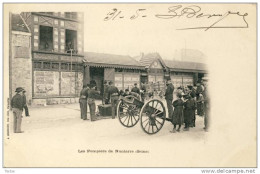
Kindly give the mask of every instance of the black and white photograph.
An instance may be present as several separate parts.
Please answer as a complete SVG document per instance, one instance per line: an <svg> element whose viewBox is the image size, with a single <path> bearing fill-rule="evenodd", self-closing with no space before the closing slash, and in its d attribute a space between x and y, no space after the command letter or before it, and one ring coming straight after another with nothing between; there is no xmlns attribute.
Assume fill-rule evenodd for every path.
<svg viewBox="0 0 260 174"><path fill-rule="evenodd" d="M257 3L173 3L53 3L3 3L3 138L3 168L56 168L131 167L138 168L142 167L191 168L241 168L246 167L252 174L257 165L257 22Z"/></svg>

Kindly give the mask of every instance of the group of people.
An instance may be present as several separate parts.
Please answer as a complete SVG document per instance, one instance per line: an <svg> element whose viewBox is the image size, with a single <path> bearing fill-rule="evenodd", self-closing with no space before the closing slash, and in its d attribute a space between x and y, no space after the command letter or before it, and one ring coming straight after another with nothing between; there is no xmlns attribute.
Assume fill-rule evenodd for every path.
<svg viewBox="0 0 260 174"><path fill-rule="evenodd" d="M81 119L86 120L90 120L87 117L87 104L89 107L90 113L90 117L91 121L96 121L96 113L95 115L96 107L95 100L96 96L100 94L100 92L96 90L96 85L95 81L91 81L90 84L86 85L83 85L83 89L80 92L79 102L80 106L81 114Z"/></svg>
<svg viewBox="0 0 260 174"><path fill-rule="evenodd" d="M23 112L23 108L25 111L25 116L27 117L31 116L29 114L29 110L27 104L26 97L25 93L27 92L21 87L17 87L15 92L17 93L12 97L11 102L11 108L13 112L13 123L14 133L21 133L25 132L21 130L22 118L23 118L22 114Z"/></svg>
<svg viewBox="0 0 260 174"><path fill-rule="evenodd" d="M174 86L172 84L170 80L168 80L166 86L167 84L167 87L165 93L165 97L167 105L169 118L172 120L173 128L172 133L179 132L181 128L181 127L184 123L184 131L189 131L190 127L195 127L196 116L196 112L197 110L197 115L204 116L204 131L208 131L209 124L208 120L209 116L209 101L208 90L206 86L206 83L202 84L203 83L198 83L194 86L188 86L187 88L183 88L179 87L176 92L177 100L173 101ZM177 127L178 124L178 129Z"/></svg>
<svg viewBox="0 0 260 174"><path fill-rule="evenodd" d="M97 87L95 81L93 81L95 80L91 81L89 85L84 85L83 88L80 93L80 98L79 100L81 112L81 119L86 120L88 120L87 115L87 105L89 105L90 113L90 117L91 121L95 121L97 120L96 115L96 107L95 100L99 95L100 97L100 91L97 91ZM114 120L116 113L116 107L118 102L119 96L119 91L117 87L113 85L113 82L111 81L106 81L105 80L104 85L103 102L106 104L111 103L112 107L112 117Z"/></svg>
<svg viewBox="0 0 260 174"><path fill-rule="evenodd" d="M166 89L164 94L167 105L168 111L168 117L172 120L173 128L172 132L179 132L184 123L184 131L189 131L190 127L196 127L196 115L204 116L204 128L206 132L208 130L209 104L209 96L208 98L206 83L198 83L193 86L188 86L184 88L178 87L175 91L173 85L169 79L166 83ZM147 92L145 85L142 83L139 89L136 82L131 90L127 88L127 89L119 91L117 87L113 85L113 81L105 81L104 84L103 103L107 104L111 103L112 111L112 118L114 119L116 115L117 104L120 96L124 97L130 95L134 96L138 98L143 101L145 100L144 97ZM91 121L96 121L95 112L95 95L101 94L95 90L96 86L93 82L88 87L82 89L80 96L80 104L82 112L81 113L81 118L85 120L87 119L87 102L90 109L90 113ZM177 99L173 101L174 97L173 97L176 92Z"/></svg>

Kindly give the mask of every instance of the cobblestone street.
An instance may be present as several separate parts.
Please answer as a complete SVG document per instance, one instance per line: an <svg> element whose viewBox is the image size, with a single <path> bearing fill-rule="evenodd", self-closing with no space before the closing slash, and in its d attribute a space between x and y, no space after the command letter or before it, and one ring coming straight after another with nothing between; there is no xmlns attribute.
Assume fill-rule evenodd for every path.
<svg viewBox="0 0 260 174"><path fill-rule="evenodd" d="M144 158L148 156L152 153L159 153L161 148L170 147L176 149L176 153L180 153L177 149L183 146L188 142L203 144L207 133L203 132L203 118L197 115L196 127L187 132L182 131L174 134L169 132L172 128L172 124L166 121L161 131L154 135L148 135L143 132L139 124L132 128L126 128L121 125L117 119L111 119L111 117L104 117L100 116L98 121L92 122L89 120L84 121L80 119L80 110L78 104L70 104L66 105L55 105L43 107L38 107L30 108L30 117L23 117L22 129L26 132L22 134L16 134L12 133L12 113L10 116L10 122L11 126L9 139L5 142L6 144L5 155L15 155L17 159L12 159L6 161L6 166L37 166L41 167L46 166L67 166L86 167L91 164L91 161L80 160L82 163L74 163L72 159L77 158L90 159L87 157L96 158L100 158L100 161L107 159L106 157L101 159L100 155L90 153L82 154L78 151L97 150L114 150L122 150L124 158L131 158L131 156L137 154L125 155L130 151L135 151L139 150L149 152L139 157ZM105 154L112 160L118 156L114 154ZM17 145L17 142L21 142L21 145ZM99 164L94 164L94 166L99 166ZM138 165L134 163L129 165ZM105 163L100 162L104 165Z"/></svg>

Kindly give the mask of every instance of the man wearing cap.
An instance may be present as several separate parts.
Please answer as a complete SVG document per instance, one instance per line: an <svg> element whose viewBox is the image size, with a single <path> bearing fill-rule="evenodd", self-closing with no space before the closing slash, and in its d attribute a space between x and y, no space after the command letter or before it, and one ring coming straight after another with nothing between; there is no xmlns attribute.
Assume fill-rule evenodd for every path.
<svg viewBox="0 0 260 174"><path fill-rule="evenodd" d="M168 112L168 116L171 120L173 112L173 107L172 103L173 99L173 95L174 87L172 83L171 84L171 80L167 80L166 86L167 84L167 86L165 94L165 98L167 103Z"/></svg>
<svg viewBox="0 0 260 174"><path fill-rule="evenodd" d="M90 84L90 89L88 91L88 101L87 101L89 106L90 112L90 117L91 121L96 121L96 117L95 113L96 109L95 99L100 93L100 92L96 90L96 85L94 84Z"/></svg>
<svg viewBox="0 0 260 174"><path fill-rule="evenodd" d="M83 85L83 88L80 93L80 99L79 99L81 114L81 119L85 120L89 120L87 118L87 103L88 93L89 87L88 89L87 85Z"/></svg>
<svg viewBox="0 0 260 174"><path fill-rule="evenodd" d="M104 81L104 87L103 100L104 103L107 104L109 103L108 98L108 85L107 81Z"/></svg>
<svg viewBox="0 0 260 174"><path fill-rule="evenodd" d="M15 92L17 93L13 96L13 97L11 101L11 107L13 111L14 120L13 125L14 129L14 133L23 133L23 131L21 131L22 115L23 109L25 104L24 102L23 93L24 89L20 87L18 87Z"/></svg>
<svg viewBox="0 0 260 174"><path fill-rule="evenodd" d="M115 117L116 110L117 104L119 98L118 94L119 96L119 91L117 87L114 86L112 81L110 81L109 84L110 86L108 90L108 94L111 99L112 111L112 119L116 118Z"/></svg>
<svg viewBox="0 0 260 174"><path fill-rule="evenodd" d="M134 83L134 87L132 88L131 92L134 92L140 95L140 90L137 86L137 83Z"/></svg>

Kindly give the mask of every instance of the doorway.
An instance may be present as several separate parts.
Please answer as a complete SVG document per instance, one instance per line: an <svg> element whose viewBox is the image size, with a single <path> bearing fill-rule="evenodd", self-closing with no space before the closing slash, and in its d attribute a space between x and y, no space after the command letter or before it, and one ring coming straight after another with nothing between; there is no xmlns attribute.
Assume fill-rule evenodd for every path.
<svg viewBox="0 0 260 174"><path fill-rule="evenodd" d="M104 82L104 68L96 67L90 67L90 79L95 81L96 82L97 90L100 91L100 96L102 99L104 88L103 90L104 86L103 84Z"/></svg>

